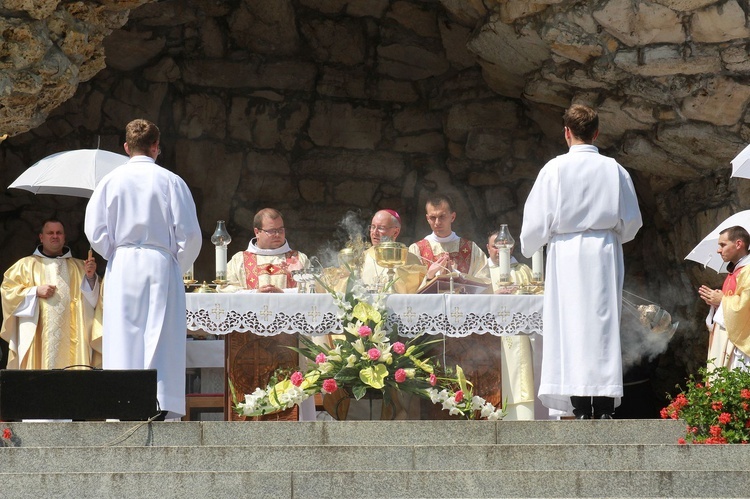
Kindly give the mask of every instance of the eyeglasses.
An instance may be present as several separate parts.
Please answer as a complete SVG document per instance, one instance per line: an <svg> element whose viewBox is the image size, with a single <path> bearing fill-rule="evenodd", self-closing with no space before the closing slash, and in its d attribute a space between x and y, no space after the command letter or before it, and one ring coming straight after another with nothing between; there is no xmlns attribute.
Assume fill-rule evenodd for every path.
<svg viewBox="0 0 750 499"><path fill-rule="evenodd" d="M273 236L277 235L281 235L285 233L285 228L281 227L283 228L271 229L258 229L261 231Z"/></svg>
<svg viewBox="0 0 750 499"><path fill-rule="evenodd" d="M376 231L379 233L383 234L387 231L393 228L394 227L389 227L373 225L369 225L368 228L370 232L374 232Z"/></svg>

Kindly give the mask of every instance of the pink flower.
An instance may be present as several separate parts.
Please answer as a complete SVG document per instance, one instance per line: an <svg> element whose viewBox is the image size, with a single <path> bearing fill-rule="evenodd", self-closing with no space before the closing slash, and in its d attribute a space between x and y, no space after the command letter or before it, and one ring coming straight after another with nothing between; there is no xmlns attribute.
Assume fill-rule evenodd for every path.
<svg viewBox="0 0 750 499"><path fill-rule="evenodd" d="M463 399L464 394L462 390L458 390L455 394L455 401L458 403L460 403Z"/></svg>
<svg viewBox="0 0 750 499"><path fill-rule="evenodd" d="M722 433L722 428L719 426L710 426L709 433L714 437L720 437Z"/></svg>
<svg viewBox="0 0 750 499"><path fill-rule="evenodd" d="M379 359L381 354L379 350L376 348L372 348L368 350L368 356L371 360L375 361Z"/></svg>
<svg viewBox="0 0 750 499"><path fill-rule="evenodd" d="M402 368L400 368L395 371L394 376L397 383L401 383L405 381L407 376L406 375L406 371Z"/></svg>
<svg viewBox="0 0 750 499"><path fill-rule="evenodd" d="M682 444L680 445L686 444L686 440L684 438L680 437L679 439L678 437L678 444Z"/></svg>
<svg viewBox="0 0 750 499"><path fill-rule="evenodd" d="M724 412L719 415L718 419L719 423L724 424L726 424L730 422L732 418L731 414Z"/></svg>
<svg viewBox="0 0 750 499"><path fill-rule="evenodd" d="M362 325L358 330L359 336L362 337L366 337L370 335L372 331L370 327L365 325Z"/></svg>
<svg viewBox="0 0 750 499"><path fill-rule="evenodd" d="M405 350L405 345L401 342L395 342L392 346L392 350L396 353L400 355L404 354Z"/></svg>
<svg viewBox="0 0 750 499"><path fill-rule="evenodd" d="M712 404L712 409L716 411L721 411L723 407L723 402L721 401L717 401Z"/></svg>
<svg viewBox="0 0 750 499"><path fill-rule="evenodd" d="M660 417L663 419L667 419L669 416L668 408L666 407L665 407L660 410Z"/></svg>
<svg viewBox="0 0 750 499"><path fill-rule="evenodd" d="M746 399L750 399L750 389L742 389L740 393L741 398Z"/></svg>
<svg viewBox="0 0 750 499"><path fill-rule="evenodd" d="M337 381L336 383L335 379L330 378L323 381L322 388L325 393L331 393L335 392L338 388Z"/></svg>
<svg viewBox="0 0 750 499"><path fill-rule="evenodd" d="M435 386L437 383L437 378L435 374L433 373L431 373L429 377L429 382L431 386Z"/></svg>
<svg viewBox="0 0 750 499"><path fill-rule="evenodd" d="M304 381L304 377L301 372L297 371L291 375L290 380L293 385L297 387L299 387L302 383Z"/></svg>
<svg viewBox="0 0 750 499"><path fill-rule="evenodd" d="M319 364L326 362L327 358L325 354L321 352L316 356L315 361L318 365Z"/></svg>
<svg viewBox="0 0 750 499"><path fill-rule="evenodd" d="M2 438L6 440L8 440L12 438L12 431L9 429L11 428L5 428L3 431Z"/></svg>

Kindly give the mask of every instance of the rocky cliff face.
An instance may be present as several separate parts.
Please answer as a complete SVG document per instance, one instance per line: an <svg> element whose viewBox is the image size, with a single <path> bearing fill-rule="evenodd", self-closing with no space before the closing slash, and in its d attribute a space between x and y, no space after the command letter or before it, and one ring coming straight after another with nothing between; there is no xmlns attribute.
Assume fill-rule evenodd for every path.
<svg viewBox="0 0 750 499"><path fill-rule="evenodd" d="M399 209L405 222L402 238L408 242L427 234L422 201L434 191L452 194L458 207L457 231L482 243L486 231L504 222L518 235L525 197L544 161L565 150L560 115L571 102L589 103L600 110L602 132L597 145L632 171L646 224L636 241L626 246L629 290L666 306L683 322L670 354L658 359L663 391L673 388L675 376L700 364L707 340L699 321L705 310L694 291L700 282L717 283L720 277L682 259L698 241L726 216L745 207L750 180L730 179L730 161L749 141L750 68L748 6L740 0L439 0L293 0L37 2L6 0L0 8L0 133L11 136L0 147L0 177L6 186L34 161L59 150L96 146L121 152L122 129L131 118L144 117L159 123L163 136L161 163L184 177L194 192L204 233L209 238L217 219L226 219L234 240L230 252L242 250L251 236L252 214L270 205L283 210L291 244L312 255L336 236L337 224L350 209L367 219L377 208ZM86 248L81 229L84 200L6 191L0 199L0 240L5 250L0 260L4 268L30 249L39 220L54 213L68 223L68 235L81 253ZM195 272L208 278L212 272L212 250L208 238Z"/></svg>

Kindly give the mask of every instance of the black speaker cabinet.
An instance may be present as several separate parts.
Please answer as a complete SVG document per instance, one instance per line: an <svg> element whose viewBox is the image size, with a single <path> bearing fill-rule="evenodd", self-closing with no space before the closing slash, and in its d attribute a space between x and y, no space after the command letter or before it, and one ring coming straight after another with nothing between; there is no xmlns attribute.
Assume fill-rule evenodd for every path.
<svg viewBox="0 0 750 499"><path fill-rule="evenodd" d="M0 370L0 420L9 421L25 419L53 419L92 420L118 419L129 421L146 420L157 414L156 382L156 370L7 370Z"/></svg>

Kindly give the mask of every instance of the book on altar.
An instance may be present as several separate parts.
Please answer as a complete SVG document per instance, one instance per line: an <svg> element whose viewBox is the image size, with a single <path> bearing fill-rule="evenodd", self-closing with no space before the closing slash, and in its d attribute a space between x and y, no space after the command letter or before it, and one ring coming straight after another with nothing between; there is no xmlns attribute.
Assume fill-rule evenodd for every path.
<svg viewBox="0 0 750 499"><path fill-rule="evenodd" d="M423 284L417 291L417 294L436 294L443 293L464 294L480 294L492 292L490 282L480 278L471 278L461 274L454 273L452 274L439 275ZM451 292L451 276L453 281L453 289Z"/></svg>

